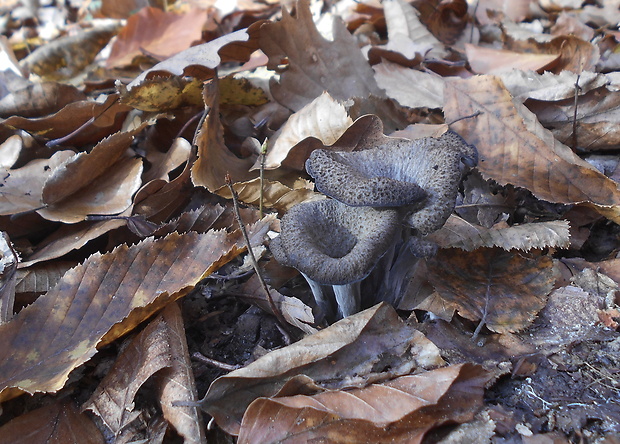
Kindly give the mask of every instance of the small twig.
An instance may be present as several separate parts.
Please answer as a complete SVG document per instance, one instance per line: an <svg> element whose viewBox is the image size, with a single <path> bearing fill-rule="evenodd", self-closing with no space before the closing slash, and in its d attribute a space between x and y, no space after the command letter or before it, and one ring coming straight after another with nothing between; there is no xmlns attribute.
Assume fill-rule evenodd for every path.
<svg viewBox="0 0 620 444"><path fill-rule="evenodd" d="M240 214L238 199L237 194L233 187L232 181L229 175L227 174L225 179L232 196L235 217L243 236L248 252L249 257L254 268L258 278L265 293L271 309L277 320L281 325L282 328L286 329L287 323L277 306L276 306L266 283L262 276L252 249L249 238Z"/></svg>
<svg viewBox="0 0 620 444"><path fill-rule="evenodd" d="M577 133L577 120L578 98L578 93L581 88L579 85L580 75L578 73L575 84L574 107L573 115L572 142L572 147L575 152L577 149L578 136Z"/></svg>
<svg viewBox="0 0 620 444"><path fill-rule="evenodd" d="M264 216L263 206L264 204L264 175L266 156L268 145L268 139L265 139L261 147L260 154L260 185L259 208L259 213L261 220Z"/></svg>
<svg viewBox="0 0 620 444"><path fill-rule="evenodd" d="M457 122L463 120L476 117L482 114L482 112L478 110L474 113L473 114L461 117L447 124L448 126L452 125Z"/></svg>
<svg viewBox="0 0 620 444"><path fill-rule="evenodd" d="M243 366L237 365L233 365L225 363L209 358L198 352L194 352L191 356L193 358L206 364L208 364L226 371L233 371L242 367Z"/></svg>

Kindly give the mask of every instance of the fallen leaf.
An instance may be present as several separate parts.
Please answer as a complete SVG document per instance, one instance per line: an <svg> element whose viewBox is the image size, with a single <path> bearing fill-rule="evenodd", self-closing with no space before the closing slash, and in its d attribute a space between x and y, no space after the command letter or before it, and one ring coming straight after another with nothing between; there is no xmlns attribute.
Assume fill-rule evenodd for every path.
<svg viewBox="0 0 620 444"><path fill-rule="evenodd" d="M161 112L173 110L186 106L203 106L202 92L203 82L200 80L176 76L169 77L157 77L143 81L138 85L125 92L121 96L121 103L143 111L156 111Z"/></svg>
<svg viewBox="0 0 620 444"><path fill-rule="evenodd" d="M481 116L456 122L452 126L463 138L477 147L480 158L478 168L486 178L491 178L503 185L508 183L529 189L536 197L552 202L567 203L593 203L596 209L607 217L620 221L620 191L617 185L577 156L567 147L558 142L549 131L544 129L533 114L522 105L514 102L497 77L490 76L480 76L465 80L448 80L444 94L446 101L445 108L446 120L455 120L481 111Z"/></svg>
<svg viewBox="0 0 620 444"><path fill-rule="evenodd" d="M60 110L65 106L72 102L84 100L86 96L73 86L55 82L44 82L42 83L35 83L19 90L13 92L4 97L0 101L0 117L21 116L26 118L33 117L38 117L54 113Z"/></svg>
<svg viewBox="0 0 620 444"><path fill-rule="evenodd" d="M169 327L160 315L154 320L125 347L87 402L83 404L82 410L89 410L97 415L117 440L122 436L124 440L129 440L133 437L128 435L126 428L139 414L135 409L134 399L138 391L142 386L153 374L172 365L172 357L168 339L171 332Z"/></svg>
<svg viewBox="0 0 620 444"><path fill-rule="evenodd" d="M173 234L156 241L150 238L131 247L120 246L106 255L95 254L80 265L66 273L58 284L52 290L24 309L7 324L0 326L0 331L8 346L0 351L0 399L9 399L23 392L54 392L63 387L70 372L95 354L97 344L109 342L130 330L162 306L184 295L201 279L236 255L239 251L223 232L210 232L206 234L190 233L183 235Z"/></svg>
<svg viewBox="0 0 620 444"><path fill-rule="evenodd" d="M167 326L167 336L166 340L169 344L171 356L171 365L156 375L158 382L159 398L164 418L170 423L184 440L185 443L207 443L201 412L197 405L197 397L194 376L189 356L186 335L180 309L174 301L166 307L160 316L162 320ZM191 404L186 406L174 404L178 402Z"/></svg>
<svg viewBox="0 0 620 444"><path fill-rule="evenodd" d="M307 137L313 137L318 139L325 145L332 145L345 131L353 123L342 103L335 100L325 91L314 100L292 115L288 119L278 132L270 139L267 154L265 158L265 169L274 169L279 167L292 147ZM258 159L252 169L261 167Z"/></svg>
<svg viewBox="0 0 620 444"><path fill-rule="evenodd" d="M560 54L551 54L521 53L509 50L481 47L466 43L465 47L468 61L473 71L478 74L498 74L510 71L516 68L520 70L525 70L542 71L549 68L553 63L559 59Z"/></svg>
<svg viewBox="0 0 620 444"><path fill-rule="evenodd" d="M202 402L203 409L213 416L221 428L232 434L238 434L244 412L250 403L261 396L273 396L292 378L298 375L305 375L326 388L334 388L361 385L384 378L383 369L388 368L389 377L407 374L417 368L429 369L442 365L443 361L439 356L437 349L418 332L400 320L393 308L385 303L344 319L317 333L288 346L268 353L246 367L232 372L214 381Z"/></svg>
<svg viewBox="0 0 620 444"><path fill-rule="evenodd" d="M106 61L106 68L116 68L130 65L134 57L141 55L145 53L154 55L160 59L166 59L190 47L192 43L201 39L202 35L202 28L207 19L207 10L194 9L182 14L167 12L155 7L149 6L142 9L129 17L126 24L118 33L112 44L111 51Z"/></svg>
<svg viewBox="0 0 620 444"><path fill-rule="evenodd" d="M441 108L443 105L443 90L444 80L439 76L435 74L402 67L387 61L372 66L375 72L375 78L378 84L381 88L385 89L388 96L396 100L400 104L412 108L422 107L435 108Z"/></svg>
<svg viewBox="0 0 620 444"><path fill-rule="evenodd" d="M191 172L192 183L197 186L203 186L212 192L226 185L227 175L233 183L248 180L258 175L249 171L254 162L254 157L241 159L229 150L224 141L223 129L219 114L219 92L217 78L204 86L203 96L208 113L196 141L198 148L198 158L192 167Z"/></svg>
<svg viewBox="0 0 620 444"><path fill-rule="evenodd" d="M472 252L466 252L455 249L441 249L435 257L428 261L429 280L439 294L451 304L456 305L460 315L473 321L479 321L492 331L501 333L521 330L529 325L537 314L545 305L547 297L555 282L553 263L549 255L529 258L517 253L504 251L500 249L480 248Z"/></svg>
<svg viewBox="0 0 620 444"><path fill-rule="evenodd" d="M302 442L325 441L336 443L361 442L394 442L421 443L427 432L433 428L449 422L461 423L471 420L481 407L485 385L492 376L476 364L463 364L429 371L416 375L403 376L380 384L373 384L363 388L343 391L327 391L311 396L302 395L270 398L259 398L249 406L244 416L239 435L239 443L258 443L296 441Z"/></svg>
<svg viewBox="0 0 620 444"><path fill-rule="evenodd" d="M97 427L87 415L79 412L71 401L66 400L56 402L21 415L15 418L0 428L0 444L27 444L50 443L83 444L102 444L106 442Z"/></svg>
<svg viewBox="0 0 620 444"><path fill-rule="evenodd" d="M16 271L19 258L12 245L9 237L6 232L0 232L0 324L6 323L13 317L17 278Z"/></svg>
<svg viewBox="0 0 620 444"><path fill-rule="evenodd" d="M263 22L258 21L248 28L239 30L223 36L209 42L189 48L167 59L144 71L126 86L128 90L141 84L145 79L149 79L160 73L168 73L180 76L189 76L199 78L212 77L214 70L222 60L227 61L232 60L244 62L248 59L251 53L258 48L257 42L259 30Z"/></svg>
<svg viewBox="0 0 620 444"><path fill-rule="evenodd" d="M459 248L470 252L481 247L499 247L505 250L517 249L527 251L533 249L542 249L547 247L564 248L569 246L569 223L563 220L533 223L526 223L521 225L505 226L486 228L482 226L472 224L457 216L451 215L444 226L437 231L429 235L430 240L435 241L440 248Z"/></svg>
<svg viewBox="0 0 620 444"><path fill-rule="evenodd" d="M335 18L332 25L333 41L328 40L321 35L313 22L308 0L299 0L296 9L296 16L292 17L285 7L282 11L282 21L265 24L261 29L260 44L261 48L269 58L267 67L274 70L280 74L279 81L270 84L272 96L280 103L296 112L326 91L336 100L344 101L354 97L365 98L371 96L384 97L382 90L377 86L371 69L354 39L340 19ZM288 62L282 67L283 59Z"/></svg>

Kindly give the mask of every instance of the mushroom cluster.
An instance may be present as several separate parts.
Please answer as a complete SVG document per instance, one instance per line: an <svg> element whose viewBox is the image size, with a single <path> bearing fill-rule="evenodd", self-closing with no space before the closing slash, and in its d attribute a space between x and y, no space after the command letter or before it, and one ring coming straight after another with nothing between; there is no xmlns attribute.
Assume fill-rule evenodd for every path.
<svg viewBox="0 0 620 444"><path fill-rule="evenodd" d="M415 140L393 139L392 143L365 150L348 152L319 149L313 151L306 163L306 170L315 180L316 188L331 199L301 203L295 206L281 219L281 235L271 242L271 250L278 263L296 268L307 280L320 310L330 314L332 294L336 302L339 317L346 317L360 310L360 282L369 275L378 262L402 237L402 229L406 230L407 244L417 256L433 255L434 247L422 237L442 227L454 208L459 185L464 171L477 163L477 151L458 135L450 131L437 138L427 138Z"/></svg>

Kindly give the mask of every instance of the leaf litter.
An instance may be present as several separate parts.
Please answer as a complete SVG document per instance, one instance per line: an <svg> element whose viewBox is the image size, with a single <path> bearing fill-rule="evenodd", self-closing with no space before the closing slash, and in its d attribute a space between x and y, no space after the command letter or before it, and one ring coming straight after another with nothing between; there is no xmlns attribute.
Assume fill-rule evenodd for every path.
<svg viewBox="0 0 620 444"><path fill-rule="evenodd" d="M607 442L620 432L618 255L620 251L618 133L618 11L613 2L481 1L474 9L464 1L320 1L215 3L209 7L194 1L152 2L88 2L78 9L49 6L0 10L4 19L0 79L0 228L4 242L0 251L0 328L7 347L2 348L0 442L69 442L286 442ZM380 148L388 151L426 137L437 138L453 130L478 152L463 159L454 210L441 229L427 235L403 224L371 274L356 285L362 310L333 324L316 309L314 290L297 271L279 264L269 251L269 241L279 235L281 218L295 205L324 198L304 166L313 150L329 150L331 156ZM399 210L406 221L428 203ZM328 304L338 289L325 288Z"/></svg>

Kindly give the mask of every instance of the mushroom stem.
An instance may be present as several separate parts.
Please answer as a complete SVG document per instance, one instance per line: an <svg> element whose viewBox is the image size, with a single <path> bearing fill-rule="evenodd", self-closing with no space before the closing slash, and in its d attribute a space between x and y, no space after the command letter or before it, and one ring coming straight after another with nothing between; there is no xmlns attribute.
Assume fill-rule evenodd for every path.
<svg viewBox="0 0 620 444"><path fill-rule="evenodd" d="M319 308L319 317L325 316L331 311L329 302L325 296L322 286L317 282L310 278L306 273L300 272L305 279L308 283L313 295L318 308Z"/></svg>
<svg viewBox="0 0 620 444"><path fill-rule="evenodd" d="M341 285L334 285L332 286L337 304L339 313L343 318L356 313L360 310L361 300L360 281L349 284Z"/></svg>

